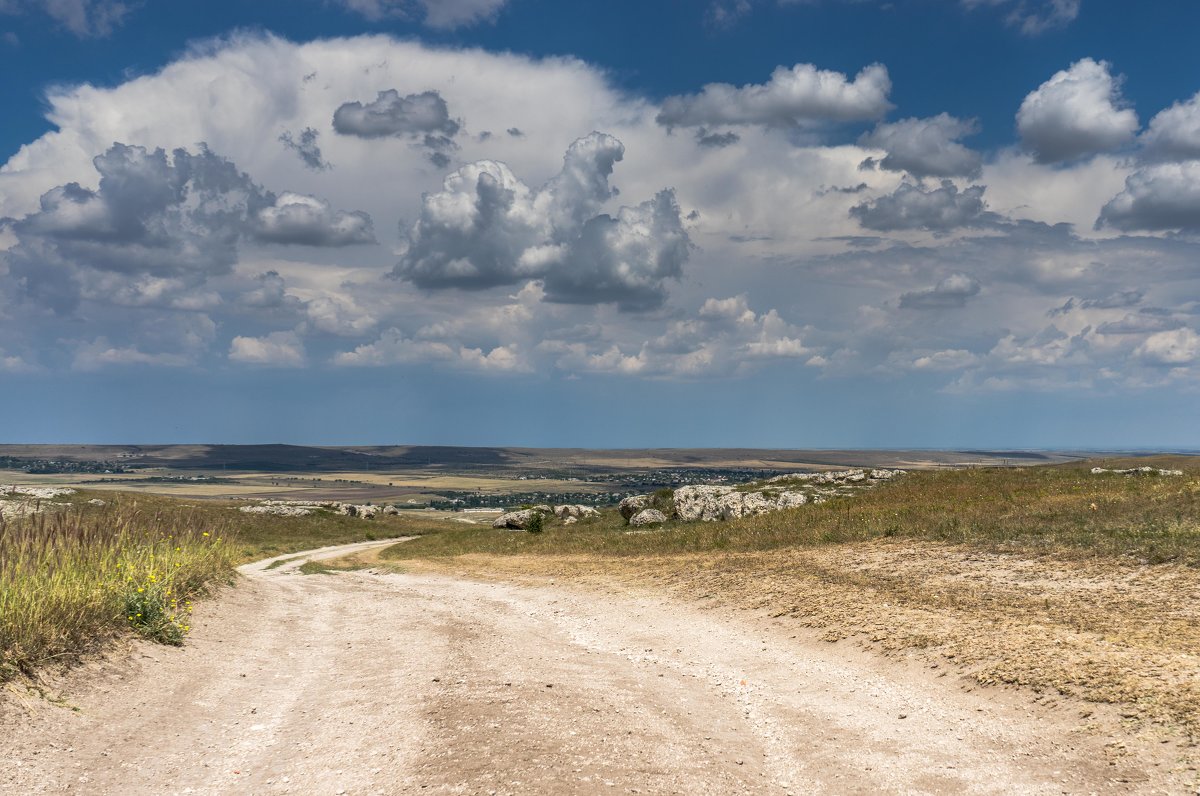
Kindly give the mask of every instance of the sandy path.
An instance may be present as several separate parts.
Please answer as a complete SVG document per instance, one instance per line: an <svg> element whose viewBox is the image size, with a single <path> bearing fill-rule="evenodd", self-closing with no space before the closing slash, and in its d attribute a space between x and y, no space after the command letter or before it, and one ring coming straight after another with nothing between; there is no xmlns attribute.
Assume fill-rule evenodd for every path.
<svg viewBox="0 0 1200 796"><path fill-rule="evenodd" d="M73 675L61 689L75 712L38 699L0 700L0 793L194 794L591 793L1155 793L1171 789L1166 773L1130 756L1110 763L1102 744L1031 706L964 692L946 679L805 638L789 637L771 624L650 597L476 582L435 575L390 575L361 572L305 576L295 572L302 558L267 571L265 562L246 567L243 584L198 610L187 646L181 650L137 643L131 660L94 666ZM309 557L325 557L386 544L378 542L321 550Z"/></svg>

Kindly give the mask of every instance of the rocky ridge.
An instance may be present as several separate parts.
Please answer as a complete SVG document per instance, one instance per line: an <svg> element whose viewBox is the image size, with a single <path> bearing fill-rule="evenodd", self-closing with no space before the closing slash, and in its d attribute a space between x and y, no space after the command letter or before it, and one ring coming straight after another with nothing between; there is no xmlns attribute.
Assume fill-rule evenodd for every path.
<svg viewBox="0 0 1200 796"><path fill-rule="evenodd" d="M619 504L619 511L629 524L641 526L674 518L685 522L704 521L721 521L825 502L832 497L852 494L863 489L872 487L903 474L904 470L874 469L852 469L838 471L786 474L742 486L696 485L681 487L673 491L669 499L659 495L640 495L627 498ZM661 520L647 520L648 511L661 516Z"/></svg>
<svg viewBox="0 0 1200 796"><path fill-rule="evenodd" d="M55 499L75 494L77 490L67 487L39 486L0 484L0 516L9 519L33 515L47 511L65 508L70 504L55 501Z"/></svg>
<svg viewBox="0 0 1200 796"><path fill-rule="evenodd" d="M344 503L339 501L302 501L266 500L254 505L242 506L237 509L242 513L281 516L307 516L323 510L345 516L356 517L369 520L376 518L379 514L390 515L399 514L400 510L392 506L379 507L381 506Z"/></svg>

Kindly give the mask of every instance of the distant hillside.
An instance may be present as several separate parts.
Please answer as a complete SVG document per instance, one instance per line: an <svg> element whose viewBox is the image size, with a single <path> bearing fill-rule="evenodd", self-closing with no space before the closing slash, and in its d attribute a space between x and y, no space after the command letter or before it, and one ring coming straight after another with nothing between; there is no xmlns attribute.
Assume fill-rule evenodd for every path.
<svg viewBox="0 0 1200 796"><path fill-rule="evenodd" d="M0 445L0 463L15 470L34 462L76 463L80 467L106 462L126 468L160 467L174 469L287 472L393 471L443 469L450 471L572 471L685 468L823 469L832 467L863 466L925 468L968 465L1005 465L1058 463L1083 458L1083 453L1042 451L822 450L753 449L557 449L441 446L311 446L279 444L254 445Z"/></svg>

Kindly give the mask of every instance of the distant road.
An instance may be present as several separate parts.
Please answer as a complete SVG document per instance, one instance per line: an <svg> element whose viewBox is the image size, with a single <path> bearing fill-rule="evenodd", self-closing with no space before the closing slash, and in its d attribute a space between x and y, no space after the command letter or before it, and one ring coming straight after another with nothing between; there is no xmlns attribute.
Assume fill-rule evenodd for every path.
<svg viewBox="0 0 1200 796"><path fill-rule="evenodd" d="M192 635L182 650L138 642L130 658L74 673L62 691L74 712L37 698L1 700L0 792L18 794L512 794L1107 793L1162 792L1164 785L1131 758L1114 766L1095 740L1079 735L1026 700L966 693L951 679L857 650L792 636L768 620L613 590L583 592L559 585L532 587L477 582L442 576L361 572L302 576L295 569L305 560L390 544L377 542L327 549L268 570L266 562L246 566L244 583L198 610Z"/></svg>

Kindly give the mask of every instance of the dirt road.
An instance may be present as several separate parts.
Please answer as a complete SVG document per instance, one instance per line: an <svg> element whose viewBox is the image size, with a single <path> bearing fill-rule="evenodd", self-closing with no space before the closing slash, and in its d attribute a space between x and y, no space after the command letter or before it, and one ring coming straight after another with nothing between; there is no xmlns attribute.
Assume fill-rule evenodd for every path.
<svg viewBox="0 0 1200 796"><path fill-rule="evenodd" d="M297 559L269 570L264 562L246 567L241 585L197 609L190 638L182 650L138 643L129 658L77 670L60 688L65 704L10 694L0 701L0 792L118 794L489 794L1082 793L1179 792L1162 763L1136 756L1114 757L1103 741L1078 730L1078 714L1062 717L1000 694L965 693L952 678L875 658L850 646L790 636L781 624L618 591L585 593L564 586L522 587L423 574L345 573L301 576ZM383 542L320 551L311 557L329 557Z"/></svg>

